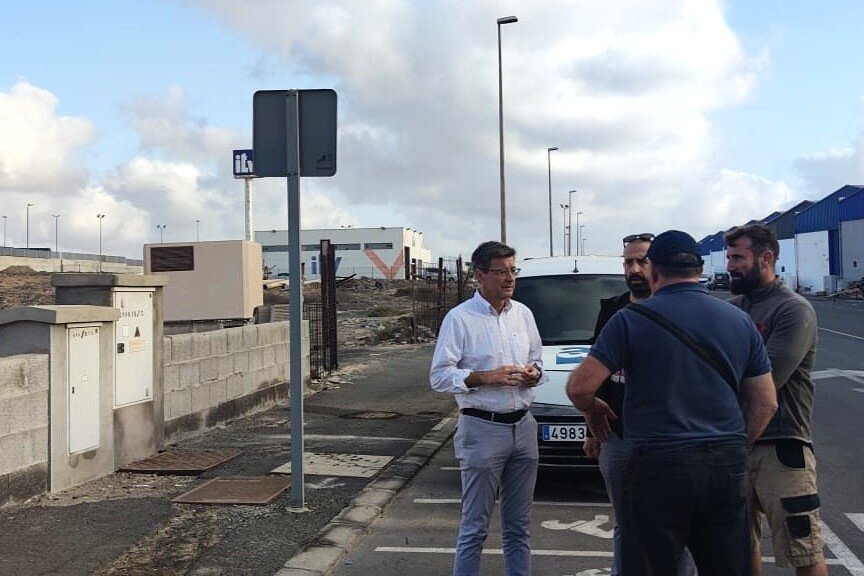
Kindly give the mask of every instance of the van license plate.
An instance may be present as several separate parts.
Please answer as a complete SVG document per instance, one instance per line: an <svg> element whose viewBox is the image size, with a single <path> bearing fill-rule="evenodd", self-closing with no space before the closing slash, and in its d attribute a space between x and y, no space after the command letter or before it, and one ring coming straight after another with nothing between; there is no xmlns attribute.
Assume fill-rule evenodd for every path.
<svg viewBox="0 0 864 576"><path fill-rule="evenodd" d="M554 442L558 441L565 442L583 441L586 439L587 429L585 425L542 425L542 437L544 441L550 442Z"/></svg>

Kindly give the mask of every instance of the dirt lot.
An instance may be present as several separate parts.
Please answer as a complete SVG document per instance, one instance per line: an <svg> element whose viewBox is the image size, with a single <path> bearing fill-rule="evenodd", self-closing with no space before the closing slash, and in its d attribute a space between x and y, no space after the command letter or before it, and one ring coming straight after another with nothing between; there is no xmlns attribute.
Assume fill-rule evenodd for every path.
<svg viewBox="0 0 864 576"><path fill-rule="evenodd" d="M364 346L381 343L408 343L412 337L411 320L413 305L411 282L404 280L391 281L360 278L346 280L337 287L337 331L340 347ZM34 271L28 267L16 266L0 271L0 309L34 305L54 305L54 290L50 282L51 273ZM284 304L288 302L288 291L276 289L265 291L265 304ZM319 296L320 290L317 284L311 284L306 290L305 297L312 298ZM418 341L425 341L435 336L429 331L420 327Z"/></svg>

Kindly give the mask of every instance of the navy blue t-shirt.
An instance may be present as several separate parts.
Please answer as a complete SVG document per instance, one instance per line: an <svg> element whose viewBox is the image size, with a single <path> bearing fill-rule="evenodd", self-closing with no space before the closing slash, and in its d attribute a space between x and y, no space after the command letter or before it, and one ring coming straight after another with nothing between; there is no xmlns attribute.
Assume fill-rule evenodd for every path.
<svg viewBox="0 0 864 576"><path fill-rule="evenodd" d="M604 327L590 353L613 373L623 368L626 378L624 405L624 437L638 444L684 446L707 441L746 441L746 429L738 398L730 386L715 370L664 328L653 321L625 308L614 315ZM682 282L664 287L642 304L673 322L732 369L737 381L771 372L771 365L761 337L748 314L708 293L706 288L695 282Z"/></svg>

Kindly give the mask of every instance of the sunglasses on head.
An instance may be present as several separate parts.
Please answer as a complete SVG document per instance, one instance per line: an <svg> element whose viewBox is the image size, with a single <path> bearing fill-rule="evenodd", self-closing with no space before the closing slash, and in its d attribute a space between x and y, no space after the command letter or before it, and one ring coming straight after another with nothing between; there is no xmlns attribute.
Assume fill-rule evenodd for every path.
<svg viewBox="0 0 864 576"><path fill-rule="evenodd" d="M630 243L635 241L639 241L652 242L656 235L649 233L642 233L640 234L633 234L623 237L623 243L625 246Z"/></svg>

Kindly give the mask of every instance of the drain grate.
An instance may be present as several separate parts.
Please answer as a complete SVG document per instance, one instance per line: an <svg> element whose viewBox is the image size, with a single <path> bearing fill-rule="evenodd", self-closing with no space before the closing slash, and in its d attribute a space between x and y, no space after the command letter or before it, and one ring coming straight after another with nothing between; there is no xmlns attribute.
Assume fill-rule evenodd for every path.
<svg viewBox="0 0 864 576"><path fill-rule="evenodd" d="M290 486L290 477L278 476L266 476L264 477L233 477L215 478L188 492L172 500L175 503L228 505L233 504L264 505L270 503Z"/></svg>
<svg viewBox="0 0 864 576"><path fill-rule="evenodd" d="M166 451L145 459L130 463L120 468L120 471L140 473L186 475L196 475L237 457L242 451L238 449L221 449L219 450L206 450L194 451L176 450Z"/></svg>

